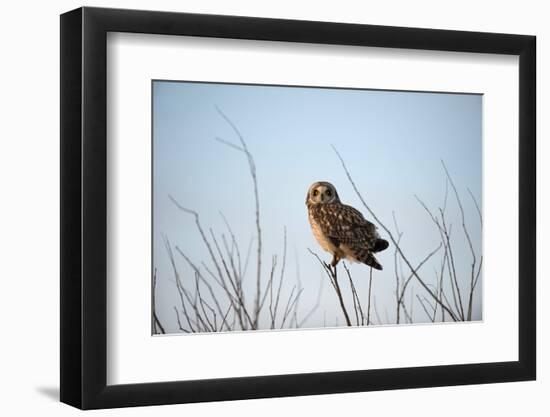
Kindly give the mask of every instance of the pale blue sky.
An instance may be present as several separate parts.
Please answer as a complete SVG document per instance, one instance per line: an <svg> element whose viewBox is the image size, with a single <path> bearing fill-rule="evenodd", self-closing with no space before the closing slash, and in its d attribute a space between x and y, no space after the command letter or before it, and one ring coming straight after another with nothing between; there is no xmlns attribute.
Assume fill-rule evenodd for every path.
<svg viewBox="0 0 550 417"><path fill-rule="evenodd" d="M164 233L198 263L209 258L194 226L194 218L177 210L168 197L170 193L183 205L200 213L203 224L221 232L225 230L219 211L229 220L242 248L246 248L254 230L254 202L247 162L242 154L216 141L216 136L235 143L237 139L232 130L215 109L217 105L240 129L256 162L264 239L264 264L268 264L272 253L281 253L284 226L288 234L288 281L295 282L297 261L304 293L301 302L304 312L315 303L321 273L318 263L306 250L310 247L329 261L331 256L321 250L311 234L304 202L309 184L322 179L335 185L343 202L356 207L369 219L368 213L360 204L331 146L337 147L365 198L383 222L391 227L393 210L403 232L403 247L413 262L417 263L438 244L438 233L413 196L418 195L434 210L443 202L445 179L440 160L444 160L462 196L475 248L481 248L481 232L476 211L466 190L470 189L481 206L482 154L482 95L284 87L156 81L153 85L154 206L153 245L154 265L157 269L157 313L170 332L177 329L173 307L178 304L177 292L161 237ZM391 248L377 255L385 270L376 273L373 288L382 322L387 311L389 321L393 321L395 314L393 252ZM322 326L324 322L334 326L336 316L343 322L333 290L325 278L321 307L307 323L308 327ZM462 235L455 200L449 197L449 220L455 224L457 266L467 285L470 258ZM368 280L368 268L363 265L352 265L352 272L362 292ZM481 284L477 293L474 319L481 319ZM177 258L184 279L193 277L181 258ZM435 263L422 268L428 280L432 279ZM413 313L418 321L426 320L417 302ZM421 293L420 285L413 283L415 292Z"/></svg>

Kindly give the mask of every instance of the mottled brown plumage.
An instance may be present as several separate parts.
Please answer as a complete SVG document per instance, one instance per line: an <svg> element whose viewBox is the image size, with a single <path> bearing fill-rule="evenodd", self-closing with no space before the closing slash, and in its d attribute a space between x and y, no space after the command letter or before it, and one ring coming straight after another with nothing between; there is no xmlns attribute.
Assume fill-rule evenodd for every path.
<svg viewBox="0 0 550 417"><path fill-rule="evenodd" d="M335 187L327 182L316 182L310 187L306 200L309 215L309 219L313 234L322 248L333 255L332 265L335 266L341 258L364 263L376 269L383 269L373 254L388 248L388 242L380 238L376 226L364 218L360 212L352 207L341 203Z"/></svg>

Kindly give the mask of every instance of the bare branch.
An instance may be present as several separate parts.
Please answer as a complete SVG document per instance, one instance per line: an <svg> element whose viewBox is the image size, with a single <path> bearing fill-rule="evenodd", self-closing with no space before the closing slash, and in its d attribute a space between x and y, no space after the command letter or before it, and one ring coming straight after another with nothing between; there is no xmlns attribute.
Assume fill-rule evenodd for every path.
<svg viewBox="0 0 550 417"><path fill-rule="evenodd" d="M475 269L477 261L475 252L471 238L466 225L464 209L459 195L456 187L450 175L444 162L440 161L442 165L453 190L461 214L461 218L463 231L468 243L470 250L472 258L470 287L472 288L474 284L475 276ZM467 320L471 320L471 314L472 312L470 308L467 313ZM477 207L479 212L479 207Z"/></svg>
<svg viewBox="0 0 550 417"><path fill-rule="evenodd" d="M252 179L255 199L255 210L257 239L257 263L256 292L254 318L254 328L257 328L260 313L261 271L262 236L262 233L260 225L260 211L258 187L255 162L252 155L248 149L247 144L238 128L225 114L220 108L216 106L216 110L232 129L238 138L241 144L240 149L237 145L232 145L226 141L219 139L217 140L242 152L246 155L248 161L250 174Z"/></svg>
<svg viewBox="0 0 550 417"><path fill-rule="evenodd" d="M370 325L370 315L371 297L372 277L372 267L370 267L369 276L368 296L367 318L367 326Z"/></svg>
<svg viewBox="0 0 550 417"><path fill-rule="evenodd" d="M396 247L401 257L405 262L410 270L414 275L422 286L434 300L440 304L452 317L454 316L453 312L433 293L418 274L415 269L405 255L391 232L380 220L367 204L358 189L343 159L335 147L333 145L332 147L338 157L347 176L356 194L363 205L374 219L387 234L392 242Z"/></svg>
<svg viewBox="0 0 550 417"><path fill-rule="evenodd" d="M480 225L483 226L483 219L481 211L478 203L472 192L468 187L467 190L475 206L479 217Z"/></svg>
<svg viewBox="0 0 550 417"><path fill-rule="evenodd" d="M275 326L275 318L277 314L279 303L282 286L284 278L284 274L286 265L287 247L287 232L286 227L284 227L283 250L283 258L281 270L280 275L279 283L276 294L274 307L273 308L272 320L271 324L273 329Z"/></svg>
<svg viewBox="0 0 550 417"><path fill-rule="evenodd" d="M159 333L164 334L166 333L164 328L159 319L156 312L156 302L155 298L156 292L157 272L156 267L153 274L152 286L151 299L152 319L153 317L152 324L152 333L155 334Z"/></svg>
<svg viewBox="0 0 550 417"><path fill-rule="evenodd" d="M350 283L350 287L352 292L352 296L354 305L354 309L356 317L356 321L357 325L364 325L365 317L362 308L359 295L358 294L350 272L345 262L342 262L344 268L348 277ZM370 295L369 297L369 309L370 307ZM359 317L361 318L361 322L359 324Z"/></svg>
<svg viewBox="0 0 550 417"><path fill-rule="evenodd" d="M332 285L335 290L343 313L346 321L347 326L352 326L352 324L347 311L340 287L338 282L337 271L337 267L335 266L333 267L321 260L319 256L308 247L308 251L314 256L315 256L325 271L331 281Z"/></svg>
<svg viewBox="0 0 550 417"><path fill-rule="evenodd" d="M428 310L424 303L425 300L427 304L427 301L424 297L424 301L417 293L416 297L420 303L421 306L423 310L426 314L431 322L433 322L434 321L432 315Z"/></svg>
<svg viewBox="0 0 550 417"><path fill-rule="evenodd" d="M304 325L307 321L315 312L319 307L320 306L320 302L323 290L323 281L322 276L321 274L320 284L319 282L319 287L316 299L316 303L314 305L310 310L304 317L298 325L299 328L303 327Z"/></svg>

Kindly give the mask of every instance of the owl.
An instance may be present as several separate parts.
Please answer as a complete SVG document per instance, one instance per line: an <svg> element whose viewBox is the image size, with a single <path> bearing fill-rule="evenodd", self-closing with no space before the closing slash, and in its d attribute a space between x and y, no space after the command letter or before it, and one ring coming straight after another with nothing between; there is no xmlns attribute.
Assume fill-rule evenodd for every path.
<svg viewBox="0 0 550 417"><path fill-rule="evenodd" d="M373 254L386 249L389 245L388 241L381 238L374 224L366 220L360 212L351 206L342 204L335 188L330 182L316 182L309 187L306 199L309 220L313 234L322 248L333 255L331 264L333 268L342 259L363 263L381 271L382 267Z"/></svg>

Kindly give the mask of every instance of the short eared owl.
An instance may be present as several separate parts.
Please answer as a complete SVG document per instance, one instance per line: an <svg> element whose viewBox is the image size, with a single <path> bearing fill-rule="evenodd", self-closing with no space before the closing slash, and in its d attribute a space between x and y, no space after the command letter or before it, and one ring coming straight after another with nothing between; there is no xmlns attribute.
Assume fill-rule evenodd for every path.
<svg viewBox="0 0 550 417"><path fill-rule="evenodd" d="M310 223L314 236L322 248L333 255L332 266L334 267L342 258L363 263L381 271L383 269L372 253L382 251L388 247L388 242L380 238L375 225L365 219L361 213L353 207L342 204L334 186L327 182L316 182L310 186L306 199Z"/></svg>

